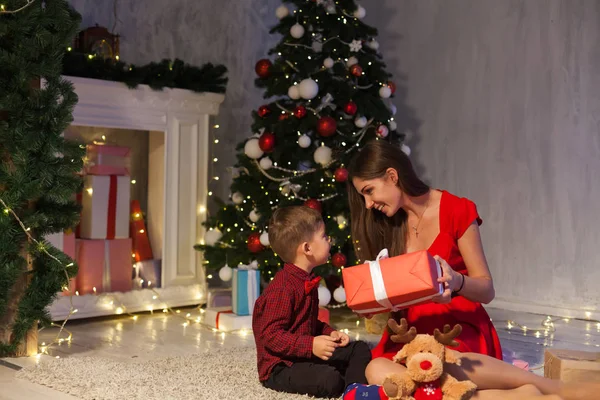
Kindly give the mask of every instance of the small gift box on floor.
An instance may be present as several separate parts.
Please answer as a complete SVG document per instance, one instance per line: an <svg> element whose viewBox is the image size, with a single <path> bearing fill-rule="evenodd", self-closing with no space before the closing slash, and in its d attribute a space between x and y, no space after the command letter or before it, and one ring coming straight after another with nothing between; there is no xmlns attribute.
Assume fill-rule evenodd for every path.
<svg viewBox="0 0 600 400"><path fill-rule="evenodd" d="M82 209L80 228L80 237L86 239L120 239L129 238L130 202L130 178L123 176L103 176L89 175L85 177L84 190L81 197Z"/></svg>
<svg viewBox="0 0 600 400"><path fill-rule="evenodd" d="M91 175L111 175L130 176L130 148L104 144L89 144L86 149L85 172Z"/></svg>
<svg viewBox="0 0 600 400"><path fill-rule="evenodd" d="M233 269L232 298L232 308L234 313L238 315L252 315L255 302L260 294L260 272L250 266L246 266L240 265L240 267Z"/></svg>
<svg viewBox="0 0 600 400"><path fill-rule="evenodd" d="M591 352L570 350L558 349L546 349L544 356L544 376L548 378L560 380L564 382L600 382L600 352Z"/></svg>
<svg viewBox="0 0 600 400"><path fill-rule="evenodd" d="M218 330L226 332L244 329L252 330L252 315L238 315L234 313L231 307L216 307L214 308L206 308L204 314L204 322L208 325Z"/></svg>
<svg viewBox="0 0 600 400"><path fill-rule="evenodd" d="M161 288L162 264L161 260L146 260L144 261L137 262L133 265L137 275L133 278L139 282L138 286L134 283L134 287L145 288Z"/></svg>
<svg viewBox="0 0 600 400"><path fill-rule="evenodd" d="M75 234L70 230L66 232L61 232L50 234L45 237L45 240L74 260L76 260L76 249ZM63 295L68 295L75 294L76 286L76 277L70 279L68 289L60 293Z"/></svg>
<svg viewBox="0 0 600 400"><path fill-rule="evenodd" d="M79 266L79 271L77 277L77 287L80 294L89 294L107 292L126 292L132 290L132 274L131 239L101 240L83 240L79 239L77 242L77 258Z"/></svg>
<svg viewBox="0 0 600 400"><path fill-rule="evenodd" d="M436 281L442 274L440 264L426 251L420 251L389 258L386 248L380 252L375 261L370 261L364 264L343 269L342 274L348 307L359 314L374 314L402 309L414 305L428 302L435 296L443 293L443 285Z"/></svg>

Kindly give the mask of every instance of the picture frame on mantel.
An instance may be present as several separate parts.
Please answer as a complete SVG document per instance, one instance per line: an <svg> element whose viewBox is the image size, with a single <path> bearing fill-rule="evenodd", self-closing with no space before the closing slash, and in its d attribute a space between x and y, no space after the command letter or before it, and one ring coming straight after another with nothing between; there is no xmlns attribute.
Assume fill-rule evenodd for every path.
<svg viewBox="0 0 600 400"><path fill-rule="evenodd" d="M193 246L203 238L208 188L209 132L210 117L218 115L220 105L224 100L224 94L208 93L198 93L187 90L166 88L157 92L145 84L131 90L124 83L67 76L62 76L73 84L79 101L74 110L72 126L97 127L149 131L147 220L149 225L153 227L148 233L155 258L162 260L161 288L67 296L58 296L57 300L48 307L53 320L85 318L163 309L169 307L176 307L203 304L207 301L207 285L202 253L195 250ZM69 317L72 301L77 312Z"/></svg>

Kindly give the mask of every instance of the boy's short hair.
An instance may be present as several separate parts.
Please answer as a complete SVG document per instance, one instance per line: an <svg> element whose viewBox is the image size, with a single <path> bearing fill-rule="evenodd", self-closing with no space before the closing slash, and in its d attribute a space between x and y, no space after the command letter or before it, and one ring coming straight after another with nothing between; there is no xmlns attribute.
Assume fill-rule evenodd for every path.
<svg viewBox="0 0 600 400"><path fill-rule="evenodd" d="M289 206L276 209L270 220L268 232L270 245L274 252L285 262L291 263L295 259L297 247L303 242L310 241L321 225L324 224L321 214L317 211L306 206Z"/></svg>

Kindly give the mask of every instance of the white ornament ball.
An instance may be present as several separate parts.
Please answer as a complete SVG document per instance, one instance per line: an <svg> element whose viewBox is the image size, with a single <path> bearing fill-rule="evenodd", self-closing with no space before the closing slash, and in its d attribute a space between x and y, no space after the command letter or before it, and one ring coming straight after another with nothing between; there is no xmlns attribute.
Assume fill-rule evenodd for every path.
<svg viewBox="0 0 600 400"><path fill-rule="evenodd" d="M260 158L264 154L259 145L259 139L255 138L250 138L246 143L244 147L244 151L247 156L252 159L256 159Z"/></svg>
<svg viewBox="0 0 600 400"><path fill-rule="evenodd" d="M314 153L314 160L319 164L323 165L327 165L331 161L332 155L332 149L326 146L321 146L317 148L317 149Z"/></svg>
<svg viewBox="0 0 600 400"><path fill-rule="evenodd" d="M304 36L305 30L303 26L297 23L293 25L290 30L290 34L295 38L298 39Z"/></svg>
<svg viewBox="0 0 600 400"><path fill-rule="evenodd" d="M321 42L314 41L311 46L314 52L319 53L322 51L323 45Z"/></svg>
<svg viewBox="0 0 600 400"><path fill-rule="evenodd" d="M318 291L319 306L324 307L330 303L331 299L331 293L327 287L320 285L319 284Z"/></svg>
<svg viewBox="0 0 600 400"><path fill-rule="evenodd" d="M374 50L378 50L379 48L379 43L375 40L371 40L368 44L369 47Z"/></svg>
<svg viewBox="0 0 600 400"><path fill-rule="evenodd" d="M389 123L389 127L391 131L395 131L397 128L397 123L394 121L390 121Z"/></svg>
<svg viewBox="0 0 600 400"><path fill-rule="evenodd" d="M364 128L367 124L368 121L367 121L366 117L362 116L355 119L355 125L359 128Z"/></svg>
<svg viewBox="0 0 600 400"><path fill-rule="evenodd" d="M324 60L323 64L325 68L332 68L334 65L334 60L331 58L329 57Z"/></svg>
<svg viewBox="0 0 600 400"><path fill-rule="evenodd" d="M226 265L222 267L219 271L219 276L222 281L228 281L232 279L232 273L233 275L232 268L230 267L226 264Z"/></svg>
<svg viewBox="0 0 600 400"><path fill-rule="evenodd" d="M249 218L252 222L256 223L260 218L260 214L254 209L249 213Z"/></svg>
<svg viewBox="0 0 600 400"><path fill-rule="evenodd" d="M337 12L335 5L331 4L326 7L326 11L330 14L336 14Z"/></svg>
<svg viewBox="0 0 600 400"><path fill-rule="evenodd" d="M334 300L338 302L339 303L344 303L346 300L346 296L345 289L341 286L334 290L333 295Z"/></svg>
<svg viewBox="0 0 600 400"><path fill-rule="evenodd" d="M344 216L340 214L341 215L336 216L335 219L337 223L340 227L345 227L347 224L347 220Z"/></svg>
<svg viewBox="0 0 600 400"><path fill-rule="evenodd" d="M288 95L291 99L296 100L300 98L300 93L299 89L297 85L293 85L295 86L291 86L288 90Z"/></svg>
<svg viewBox="0 0 600 400"><path fill-rule="evenodd" d="M281 20L282 19L289 15L289 9L284 5L282 5L276 9L276 17Z"/></svg>
<svg viewBox="0 0 600 400"><path fill-rule="evenodd" d="M358 63L358 59L354 56L350 56L352 57L349 57L347 62L346 63L347 67L350 67Z"/></svg>
<svg viewBox="0 0 600 400"><path fill-rule="evenodd" d="M360 19L364 18L366 15L366 11L363 7L359 5L357 9L356 11L355 9L353 16L359 19Z"/></svg>
<svg viewBox="0 0 600 400"><path fill-rule="evenodd" d="M392 115L396 115L397 111L397 107L393 104L392 105L391 103L389 108Z"/></svg>
<svg viewBox="0 0 600 400"><path fill-rule="evenodd" d="M233 193L231 198L232 198L233 203L237 205L242 204L242 203L244 199L243 195L239 192L234 192L236 193Z"/></svg>
<svg viewBox="0 0 600 400"><path fill-rule="evenodd" d="M204 239L205 244L209 246L213 246L221 239L223 235L221 231L217 228L213 228L205 232Z"/></svg>
<svg viewBox="0 0 600 400"><path fill-rule="evenodd" d="M301 97L308 100L315 98L317 96L319 89L318 84L312 79L308 78L303 80L299 83L299 92Z"/></svg>
<svg viewBox="0 0 600 400"><path fill-rule="evenodd" d="M410 156L411 152L411 151L410 147L404 144L401 145L401 150L408 156Z"/></svg>
<svg viewBox="0 0 600 400"><path fill-rule="evenodd" d="M263 246L267 246L266 247L270 245L269 239L268 232L264 231L266 232L262 232L262 233L260 236L260 242Z"/></svg>
<svg viewBox="0 0 600 400"><path fill-rule="evenodd" d="M379 89L379 93L380 97L385 98L389 98L391 95L391 89L387 86L383 86Z"/></svg>
<svg viewBox="0 0 600 400"><path fill-rule="evenodd" d="M265 157L261 159L259 163L261 168L265 170L267 170L271 168L273 164L272 160L268 157Z"/></svg>
<svg viewBox="0 0 600 400"><path fill-rule="evenodd" d="M387 126L382 124L378 126L376 132L376 136L380 138L385 138L388 136L389 132L389 130Z"/></svg>
<svg viewBox="0 0 600 400"><path fill-rule="evenodd" d="M298 138L298 143L301 148L308 148L311 144L311 140L309 136L304 134Z"/></svg>

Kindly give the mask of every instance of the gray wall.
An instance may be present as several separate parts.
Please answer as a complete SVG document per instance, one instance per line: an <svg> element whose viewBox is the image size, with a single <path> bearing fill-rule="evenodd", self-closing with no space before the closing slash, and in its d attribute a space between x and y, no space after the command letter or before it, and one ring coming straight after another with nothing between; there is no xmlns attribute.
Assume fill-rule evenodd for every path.
<svg viewBox="0 0 600 400"><path fill-rule="evenodd" d="M600 216L600 186L595 179L600 167L600 136L598 132L600 113L600 3L593 0L363 0L367 12L366 22L380 29L381 50L392 74L407 87L398 99L400 126L410 128L413 134L410 144L421 173L432 185L476 201L484 221L482 228L485 251L496 282L498 299L525 304L519 308L535 310L538 303L577 309L594 309L600 306L597 287L600 275L594 250L600 239L596 214ZM130 0L117 2L118 23L115 30L122 35L122 59L135 64L176 57L197 65L209 61L228 65L230 81L226 99L216 123L221 125L218 135L222 142L213 150L220 159L215 173L223 177L225 167L233 162L232 146L250 133L250 110L263 103L262 93L253 87L254 65L279 38L268 35L268 30L275 22L274 11L280 0L171 0L168 5L162 0ZM114 22L113 1L71 0L72 4L83 14L85 27L96 23L111 28ZM226 178L214 193L227 195Z"/></svg>

